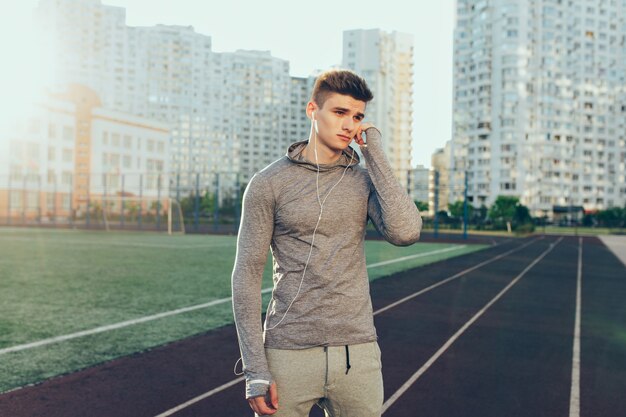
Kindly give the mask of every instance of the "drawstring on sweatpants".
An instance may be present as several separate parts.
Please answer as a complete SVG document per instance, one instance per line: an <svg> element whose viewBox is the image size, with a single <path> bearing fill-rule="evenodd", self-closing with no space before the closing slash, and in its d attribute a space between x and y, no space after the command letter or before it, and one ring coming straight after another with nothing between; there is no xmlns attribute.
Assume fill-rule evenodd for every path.
<svg viewBox="0 0 626 417"><path fill-rule="evenodd" d="M347 375L351 367L350 363L349 354L349 350L348 345L345 345L346 355L346 375Z"/></svg>

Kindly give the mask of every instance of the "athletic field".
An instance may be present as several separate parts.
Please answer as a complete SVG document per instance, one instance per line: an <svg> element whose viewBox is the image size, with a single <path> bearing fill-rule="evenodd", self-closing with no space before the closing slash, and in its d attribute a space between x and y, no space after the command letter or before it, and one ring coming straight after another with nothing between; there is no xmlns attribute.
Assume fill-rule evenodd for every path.
<svg viewBox="0 0 626 417"><path fill-rule="evenodd" d="M232 308L230 302L230 279L236 248L236 238L231 236L168 235L151 233L91 232L82 231L0 228L0 392L4 392L121 357L146 350L232 323ZM401 248L379 241L366 241L366 253L370 278L374 280L395 273L483 249L487 245L471 245L423 243ZM271 284L271 264L269 256L262 287L268 289ZM269 291L265 291L264 302L269 301Z"/></svg>
<svg viewBox="0 0 626 417"><path fill-rule="evenodd" d="M382 355L385 388L384 417L440 416L445 417L575 417L626 416L626 302L626 266L596 237L535 236L503 241L484 250L396 273L371 283L374 314ZM15 417L144 417L252 417L244 396L243 378L233 375L233 366L239 355L234 327L229 325L57 378L0 395L0 415ZM310 416L321 417L320 409L313 406Z"/></svg>

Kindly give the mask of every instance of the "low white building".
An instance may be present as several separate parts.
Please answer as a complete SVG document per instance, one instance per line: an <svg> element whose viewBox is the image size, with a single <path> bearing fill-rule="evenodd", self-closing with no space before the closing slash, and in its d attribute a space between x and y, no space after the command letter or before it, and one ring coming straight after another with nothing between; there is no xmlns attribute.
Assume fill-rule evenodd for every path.
<svg viewBox="0 0 626 417"><path fill-rule="evenodd" d="M47 96L34 105L30 114L24 116L9 129L5 128L0 139L0 218L6 222L36 220L41 222L80 217L87 213L87 207L111 197L133 197L151 199L168 196L169 180L166 174L169 170L169 132L166 125L143 118L101 108L99 98L92 90L80 85L72 85L62 93Z"/></svg>

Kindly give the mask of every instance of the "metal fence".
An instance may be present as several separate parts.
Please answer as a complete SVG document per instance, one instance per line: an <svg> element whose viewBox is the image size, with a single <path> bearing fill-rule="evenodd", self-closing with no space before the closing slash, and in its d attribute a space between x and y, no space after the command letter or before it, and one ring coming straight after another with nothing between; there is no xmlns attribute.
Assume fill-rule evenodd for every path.
<svg viewBox="0 0 626 417"><path fill-rule="evenodd" d="M117 230L149 230L164 231L168 230L194 232L237 233L240 216L241 200L245 186L241 182L239 173L131 174L75 174L65 173L61 175L16 175L0 177L0 225L62 227Z"/></svg>

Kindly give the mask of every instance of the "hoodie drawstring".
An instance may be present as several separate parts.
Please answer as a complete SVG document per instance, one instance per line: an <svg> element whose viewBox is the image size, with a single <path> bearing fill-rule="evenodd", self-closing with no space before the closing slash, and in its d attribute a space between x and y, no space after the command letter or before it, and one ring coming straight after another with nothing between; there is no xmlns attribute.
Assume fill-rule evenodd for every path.
<svg viewBox="0 0 626 417"><path fill-rule="evenodd" d="M349 354L349 349L348 345L345 345L346 355L346 375L347 375L351 367L350 363Z"/></svg>

